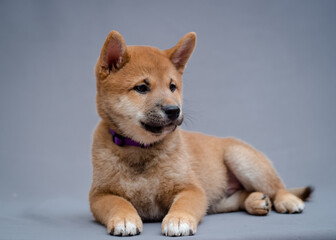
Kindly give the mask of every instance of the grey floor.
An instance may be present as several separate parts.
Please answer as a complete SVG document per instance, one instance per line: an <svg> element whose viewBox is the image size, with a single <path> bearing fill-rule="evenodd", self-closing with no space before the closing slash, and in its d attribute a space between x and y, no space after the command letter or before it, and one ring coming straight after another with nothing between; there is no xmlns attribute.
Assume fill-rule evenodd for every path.
<svg viewBox="0 0 336 240"><path fill-rule="evenodd" d="M335 239L336 235L336 211L332 199L334 194L317 190L310 202L306 204L306 208L304 212L300 214L278 214L272 211L268 216L262 217L249 215L244 212L240 212L210 215L206 216L198 228L197 234L191 237L182 237L190 239ZM46 200L1 202L0 211L1 211L0 222L0 239L110 239L121 238L108 235L106 229L102 226L94 221L89 211L87 201L82 199L64 198L51 198ZM160 228L161 229L160 223L145 223L142 234L138 236L122 238L141 239L167 239L167 237L161 235Z"/></svg>
<svg viewBox="0 0 336 240"><path fill-rule="evenodd" d="M0 4L0 239L116 239L106 234L105 228L94 222L88 207L88 193L91 182L91 170L90 149L92 132L99 119L95 107L95 82L93 70L102 45L109 31L116 30L123 35L128 45L153 45L161 49L170 48L185 34L192 31L197 32L197 44L184 75L184 108L185 116L184 129L220 136L234 136L251 144L268 156L288 187L315 185L316 191L302 214L282 215L273 212L267 217L250 216L243 212L206 216L200 225L197 234L189 239L336 239L336 209L335 205L336 167L336 67L336 0L293 0L243 0L221 1L182 0L162 1L152 0L132 1L112 0L90 1L34 1L2 0ZM159 222L144 224L144 233L132 239L161 239Z"/></svg>

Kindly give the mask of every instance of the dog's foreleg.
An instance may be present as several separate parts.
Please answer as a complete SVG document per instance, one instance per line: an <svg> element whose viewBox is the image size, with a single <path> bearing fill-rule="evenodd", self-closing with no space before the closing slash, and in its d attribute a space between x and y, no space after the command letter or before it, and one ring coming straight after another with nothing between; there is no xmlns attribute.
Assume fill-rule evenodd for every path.
<svg viewBox="0 0 336 240"><path fill-rule="evenodd" d="M222 139L225 147L224 162L229 168L248 192L260 192L270 197L273 201L275 209L279 212L283 213L290 212L288 213L300 212L304 209L304 205L303 201L286 190L284 185L271 163L266 157L266 156L252 147L245 143L231 138Z"/></svg>
<svg viewBox="0 0 336 240"><path fill-rule="evenodd" d="M108 234L123 236L140 234L142 231L142 223L141 219L136 210L130 202L121 197L110 194L90 194L90 207L93 214L96 219L107 227Z"/></svg>
<svg viewBox="0 0 336 240"><path fill-rule="evenodd" d="M184 189L184 190L177 194L168 213L165 217L162 222L162 233L167 236L179 236L192 235L196 233L198 223L200 222L202 218L205 214L207 209L207 201L205 193L203 189L199 187L194 185L190 185Z"/></svg>

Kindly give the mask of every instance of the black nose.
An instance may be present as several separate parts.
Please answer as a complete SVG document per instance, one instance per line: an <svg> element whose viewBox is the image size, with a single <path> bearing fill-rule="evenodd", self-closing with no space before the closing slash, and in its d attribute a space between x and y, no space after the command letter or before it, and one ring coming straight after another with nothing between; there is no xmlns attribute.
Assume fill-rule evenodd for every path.
<svg viewBox="0 0 336 240"><path fill-rule="evenodd" d="M180 112L180 108L177 106L171 105L167 105L162 108L165 113L166 113L167 117L171 120L176 120L179 116Z"/></svg>

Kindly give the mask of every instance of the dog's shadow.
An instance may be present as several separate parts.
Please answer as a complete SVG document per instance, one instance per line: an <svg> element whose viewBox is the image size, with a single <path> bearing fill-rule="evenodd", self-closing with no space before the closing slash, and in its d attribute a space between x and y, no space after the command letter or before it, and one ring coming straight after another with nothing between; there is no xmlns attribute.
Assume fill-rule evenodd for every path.
<svg viewBox="0 0 336 240"><path fill-rule="evenodd" d="M61 232L65 236L69 236L77 233L84 234L88 237L98 236L102 237L108 235L106 227L95 220L90 211L88 202L62 198L52 199L39 202L34 202L34 204L28 206L20 212L19 217L24 225L29 228L44 229L51 234ZM144 229L147 229L146 233L151 233L155 232L156 237L161 236L161 221L144 221ZM143 236L144 234L139 235Z"/></svg>

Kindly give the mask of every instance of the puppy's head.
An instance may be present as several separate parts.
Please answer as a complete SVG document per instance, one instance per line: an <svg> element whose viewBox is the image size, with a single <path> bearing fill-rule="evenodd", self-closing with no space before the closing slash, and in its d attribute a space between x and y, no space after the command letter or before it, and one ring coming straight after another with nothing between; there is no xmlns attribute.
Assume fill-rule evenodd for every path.
<svg viewBox="0 0 336 240"><path fill-rule="evenodd" d="M98 112L102 119L113 127L116 132L144 144L148 144L156 142L175 130L177 126L181 124L183 120L182 101L182 75L186 64L195 46L196 37L195 33L190 33L184 36L173 48L162 51L154 47L142 46L126 46L125 42L120 34L113 30L108 36L102 48L95 70L97 81L97 104Z"/></svg>

